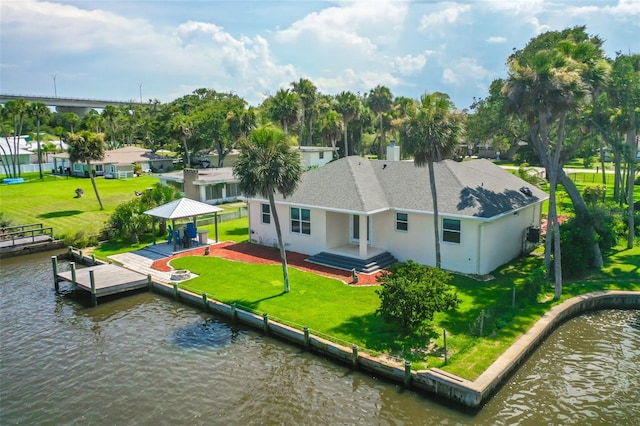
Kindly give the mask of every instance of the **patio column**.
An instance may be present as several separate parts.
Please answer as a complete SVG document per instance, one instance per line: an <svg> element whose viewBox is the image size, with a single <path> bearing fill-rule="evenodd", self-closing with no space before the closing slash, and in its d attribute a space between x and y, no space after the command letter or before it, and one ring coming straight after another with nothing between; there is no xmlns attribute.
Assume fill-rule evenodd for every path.
<svg viewBox="0 0 640 426"><path fill-rule="evenodd" d="M368 256L367 252L368 250L368 237L367 216L365 215L359 215L359 257L365 260Z"/></svg>

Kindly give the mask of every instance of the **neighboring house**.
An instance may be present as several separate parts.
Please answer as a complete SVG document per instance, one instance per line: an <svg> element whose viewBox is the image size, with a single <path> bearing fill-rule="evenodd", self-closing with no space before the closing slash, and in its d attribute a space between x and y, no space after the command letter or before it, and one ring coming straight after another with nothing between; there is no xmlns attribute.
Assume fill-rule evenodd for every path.
<svg viewBox="0 0 640 426"><path fill-rule="evenodd" d="M127 146L127 147L106 151L103 160L99 161L92 161L91 166L96 171L96 175L111 178L125 178L133 176L134 163L140 164L143 171L153 171L157 172L168 171L172 169L173 165L171 158L158 155L154 153L150 150L134 146ZM84 177L88 177L89 173L85 162L71 164L68 153L60 153L51 155L56 173Z"/></svg>
<svg viewBox="0 0 640 426"><path fill-rule="evenodd" d="M29 151L26 143L22 137L16 141L18 145L16 150L13 137L0 137L0 173L7 173L6 167L9 169L9 174L13 174L14 170L13 171L14 163L16 167L22 165L26 165L31 163L33 156L37 163L37 156L30 151ZM19 169L15 169L16 173L18 173Z"/></svg>
<svg viewBox="0 0 640 426"><path fill-rule="evenodd" d="M337 149L330 147L306 146L299 146L297 148L301 154L302 164L305 170L307 170L312 167L321 167L332 161L334 157L334 153Z"/></svg>
<svg viewBox="0 0 640 426"><path fill-rule="evenodd" d="M185 197L198 201L213 204L236 201L240 195L238 184L238 180L233 176L233 171L231 167L223 168L193 169L185 169L179 172L161 174L157 176L161 184L172 185L185 194Z"/></svg>
<svg viewBox="0 0 640 426"><path fill-rule="evenodd" d="M345 259L352 259L358 270L368 271L367 262L383 255L390 255L401 261L413 260L426 265L435 265L433 208L427 167L419 168L410 162L370 160L356 156L350 156L304 173L295 194L284 199L276 194L276 204L287 249L313 256L308 260L350 268ZM540 224L542 202L549 196L542 191L486 160L459 162L445 160L434 165L438 195L442 268L462 273L484 275L521 254L527 245L527 239L535 241ZM268 200L261 198L248 199L250 241L269 246L278 245ZM336 263L327 259L340 255Z"/></svg>

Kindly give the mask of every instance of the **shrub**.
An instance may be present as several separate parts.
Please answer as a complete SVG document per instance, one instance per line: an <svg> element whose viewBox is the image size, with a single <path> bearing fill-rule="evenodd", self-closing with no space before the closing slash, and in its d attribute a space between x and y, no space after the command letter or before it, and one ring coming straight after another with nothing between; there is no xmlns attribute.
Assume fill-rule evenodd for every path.
<svg viewBox="0 0 640 426"><path fill-rule="evenodd" d="M599 202L603 202L605 198L606 191L606 187L603 185L589 185L584 188L582 192L582 196L585 202L591 206L595 206Z"/></svg>
<svg viewBox="0 0 640 426"><path fill-rule="evenodd" d="M75 247L81 249L88 247L98 246L98 239L96 235L91 235L87 234L84 230L80 230L74 235L65 237L64 240L65 245Z"/></svg>
<svg viewBox="0 0 640 426"><path fill-rule="evenodd" d="M5 217L5 213L4 212L0 212L0 227L3 228L12 226L12 219L7 217Z"/></svg>
<svg viewBox="0 0 640 426"><path fill-rule="evenodd" d="M406 333L419 332L427 328L432 320L435 312L440 312L452 309L456 309L460 301L454 291L448 284L452 277L449 273L437 268L426 267L410 260L394 267L391 272L384 272L377 280L384 284L382 288L376 291L381 300L381 306L375 313L380 315L388 322L395 322L402 326Z"/></svg>
<svg viewBox="0 0 640 426"><path fill-rule="evenodd" d="M528 276L524 279L524 285L522 291L522 298L527 302L536 302L540 293L541 293L547 280L545 278L545 272L544 267L538 267ZM564 257L564 251L563 254Z"/></svg>

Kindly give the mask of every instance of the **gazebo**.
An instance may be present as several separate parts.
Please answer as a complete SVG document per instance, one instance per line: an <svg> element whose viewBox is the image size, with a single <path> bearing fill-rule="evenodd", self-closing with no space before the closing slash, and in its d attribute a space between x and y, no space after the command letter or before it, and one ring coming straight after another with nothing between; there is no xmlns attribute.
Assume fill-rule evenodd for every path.
<svg viewBox="0 0 640 426"><path fill-rule="evenodd" d="M187 198L182 198L143 212L153 217L153 244L156 244L156 229L155 224L156 218L159 218L172 221L172 229L176 230L175 223L176 219L192 218L194 226L195 225L197 216L215 213L215 240L218 241L218 232L217 213L224 210L222 208ZM173 238L173 249L175 252L177 247L176 238Z"/></svg>

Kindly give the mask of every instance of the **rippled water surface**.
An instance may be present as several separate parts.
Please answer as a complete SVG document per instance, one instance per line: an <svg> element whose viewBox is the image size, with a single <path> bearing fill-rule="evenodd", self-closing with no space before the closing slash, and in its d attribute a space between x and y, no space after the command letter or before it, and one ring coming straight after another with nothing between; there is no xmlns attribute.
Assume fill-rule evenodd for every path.
<svg viewBox="0 0 640 426"><path fill-rule="evenodd" d="M0 424L243 424L288 425L311 424L619 424L640 424L640 314L636 311L604 311L577 318L559 329L490 402L477 414L461 413L389 383L382 382L303 351L154 294L144 293L87 308L54 293L50 257L46 254L2 261L0 280Z"/></svg>

